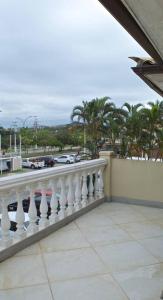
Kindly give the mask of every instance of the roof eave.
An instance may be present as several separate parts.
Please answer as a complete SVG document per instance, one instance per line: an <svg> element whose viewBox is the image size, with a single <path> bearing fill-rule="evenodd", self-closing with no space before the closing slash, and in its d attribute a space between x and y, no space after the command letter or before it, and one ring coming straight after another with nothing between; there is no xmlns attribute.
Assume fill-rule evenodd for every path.
<svg viewBox="0 0 163 300"><path fill-rule="evenodd" d="M144 75L153 74L163 74L163 65L155 64L155 65L140 67L132 67L132 69L146 84L155 91L161 96L163 97L163 90L160 88L153 82Z"/></svg>
<svg viewBox="0 0 163 300"><path fill-rule="evenodd" d="M145 34L133 17L122 2L120 1L122 0L98 0L114 17L126 30L144 49L157 63L163 64L163 61L161 57L155 48Z"/></svg>

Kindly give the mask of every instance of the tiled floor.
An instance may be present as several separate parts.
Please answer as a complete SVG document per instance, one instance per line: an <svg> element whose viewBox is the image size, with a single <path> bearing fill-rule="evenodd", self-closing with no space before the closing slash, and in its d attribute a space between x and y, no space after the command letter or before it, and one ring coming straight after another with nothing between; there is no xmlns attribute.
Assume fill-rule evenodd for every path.
<svg viewBox="0 0 163 300"><path fill-rule="evenodd" d="M13 257L0 264L0 299L5 300L113 300L159 300L163 286L163 210L153 208L113 203L105 203L100 206L36 244L24 250Z"/></svg>

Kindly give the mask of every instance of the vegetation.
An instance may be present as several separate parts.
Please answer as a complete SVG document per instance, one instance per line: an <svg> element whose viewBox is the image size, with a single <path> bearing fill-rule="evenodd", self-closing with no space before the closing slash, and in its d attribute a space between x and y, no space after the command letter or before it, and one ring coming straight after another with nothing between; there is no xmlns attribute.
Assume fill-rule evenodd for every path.
<svg viewBox="0 0 163 300"><path fill-rule="evenodd" d="M86 147L92 152L92 158L98 157L98 152L104 144L106 137L109 141L110 149L118 152L123 157L135 155L139 157L143 155L147 154L149 159L151 155L157 157L163 156L163 101L149 102L146 107L139 103L135 105L131 105L127 102L120 108L110 101L109 97L102 98L97 98L90 101L83 101L82 105L74 107L72 112L71 119L78 121L77 127L84 131L86 138L84 142Z"/></svg>
<svg viewBox="0 0 163 300"><path fill-rule="evenodd" d="M34 128L20 128L18 132L17 130L16 136L16 140L17 146L18 148L20 142L19 138L21 134L21 138L22 150L28 153L28 151L31 147L35 149L40 147L44 149L44 153L48 153L46 151L51 149L52 152L54 152L52 148L57 147L59 151L62 151L65 146L79 146L81 142L82 138L82 133L80 137L80 134L77 130L74 131L73 125L69 125L53 127L39 128L37 130L37 135ZM5 152L13 152L15 140L14 139L14 135L15 135L14 131L9 129L5 129L1 126L0 131L2 143L2 150ZM12 149L10 149L10 142L11 140Z"/></svg>
<svg viewBox="0 0 163 300"><path fill-rule="evenodd" d="M36 148L39 147L43 147L45 154L50 148L52 152L54 147L56 147L61 151L66 146L79 146L82 148L89 149L92 158L98 157L99 151L106 146L108 150L112 150L119 154L122 157L131 156L139 156L145 155L149 157L147 158L154 157L157 159L159 157L163 158L163 101L150 102L144 106L140 103L133 105L126 102L122 107L118 107L111 101L109 97L105 97L101 98L96 98L89 101L83 101L81 105L75 106L72 111L71 118L72 123L67 125L48 127L42 127L37 129L24 127L19 129L16 135L17 137L17 146L19 143L19 135L21 135L22 149L27 152L30 147ZM1 127L0 131L2 139L2 149L9 152L10 142L12 142L12 149L14 142L14 130L9 129L5 129Z"/></svg>

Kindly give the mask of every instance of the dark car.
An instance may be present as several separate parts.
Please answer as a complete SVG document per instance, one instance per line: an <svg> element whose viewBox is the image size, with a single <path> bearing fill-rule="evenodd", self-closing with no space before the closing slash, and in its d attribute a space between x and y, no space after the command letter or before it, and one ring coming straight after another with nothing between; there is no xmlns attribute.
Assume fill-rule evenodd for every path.
<svg viewBox="0 0 163 300"><path fill-rule="evenodd" d="M46 167L53 167L55 165L55 161L52 156L43 156L45 157L40 157L40 160L44 161L45 168Z"/></svg>
<svg viewBox="0 0 163 300"><path fill-rule="evenodd" d="M40 211L41 197L42 195L41 190L36 190L35 193L35 203L37 212L37 216L40 217L41 212ZM51 213L51 211L50 202L52 194L50 190L46 190L46 197L48 208L47 216L48 218ZM22 201L23 207L24 212L28 214L30 203L30 197L27 198ZM17 202L15 202L13 203L8 205L8 211L11 212L16 212L17 210ZM16 224L11 224L11 227L14 227L14 229L13 228L9 230L17 230L16 229ZM58 211L60 206L59 203L59 198L60 198L59 194L57 194L58 202Z"/></svg>

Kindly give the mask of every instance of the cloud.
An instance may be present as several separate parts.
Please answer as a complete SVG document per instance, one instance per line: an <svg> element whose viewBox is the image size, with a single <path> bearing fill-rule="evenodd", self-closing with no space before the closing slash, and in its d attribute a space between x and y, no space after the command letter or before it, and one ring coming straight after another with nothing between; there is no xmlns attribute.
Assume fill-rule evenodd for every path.
<svg viewBox="0 0 163 300"><path fill-rule="evenodd" d="M18 117L25 118L29 115L37 115L41 124L56 124L69 122L73 106L85 99L89 100L95 97L109 96L115 101L117 105L121 105L123 101L136 102L151 100L159 97L134 75L130 69L133 64L127 57L131 55L140 56L148 55L141 48L103 7L98 0L59 0L30 0L26 1L18 0L0 0L0 107L2 111L0 115L1 125L8 126Z"/></svg>

